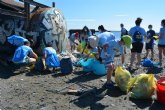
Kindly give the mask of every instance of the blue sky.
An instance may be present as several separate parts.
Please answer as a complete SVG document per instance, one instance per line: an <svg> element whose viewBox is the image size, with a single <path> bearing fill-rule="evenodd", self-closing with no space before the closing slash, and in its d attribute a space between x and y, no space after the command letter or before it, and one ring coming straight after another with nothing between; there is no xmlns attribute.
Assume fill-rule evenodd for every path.
<svg viewBox="0 0 165 110"><path fill-rule="evenodd" d="M143 18L143 20L141 26L148 30L148 25L151 24L153 25L153 29L157 31L158 32L160 28L160 23L162 19L165 19L165 15L164 8L165 0L35 0L35 1L51 6L53 1L54 2L56 3L56 8L60 9L64 15L66 19L68 29L81 29L85 25L92 29L97 29L98 26L102 24L108 30L120 30L120 23L124 23L125 26L128 30L136 24L134 23L136 18L139 17Z"/></svg>

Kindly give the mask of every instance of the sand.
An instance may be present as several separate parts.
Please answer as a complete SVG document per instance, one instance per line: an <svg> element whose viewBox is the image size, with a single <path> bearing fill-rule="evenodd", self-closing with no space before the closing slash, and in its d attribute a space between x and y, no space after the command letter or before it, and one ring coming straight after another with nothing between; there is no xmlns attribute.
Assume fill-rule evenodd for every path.
<svg viewBox="0 0 165 110"><path fill-rule="evenodd" d="M0 68L0 110L90 110L88 109L95 110L139 110L143 109L148 110L165 110L165 105L160 104L153 95L152 99L144 100L130 99L127 94L123 93L116 85L111 89L106 89L102 87L106 81L102 80L107 76L97 76L92 73L86 73L82 72L82 68L77 67L72 74L64 75L60 73L60 71L54 74L46 73L46 72L24 71L18 74L14 68L10 66L5 67L1 65ZM150 68L142 67L131 71L132 75L134 76L141 73L152 73L156 75L165 75L165 68ZM75 89L80 90L78 89L83 88L84 92L77 93L67 93L67 91L71 89ZM127 55L126 62L129 63L130 56L130 52L127 50ZM157 61L158 55L157 48L155 48L155 61ZM80 96L86 92L88 89L88 93L83 96ZM24 70L23 66L19 71ZM143 54L146 51L144 50ZM141 56L144 57L144 54ZM164 62L165 60L163 60L163 64ZM114 81L114 76L113 79Z"/></svg>

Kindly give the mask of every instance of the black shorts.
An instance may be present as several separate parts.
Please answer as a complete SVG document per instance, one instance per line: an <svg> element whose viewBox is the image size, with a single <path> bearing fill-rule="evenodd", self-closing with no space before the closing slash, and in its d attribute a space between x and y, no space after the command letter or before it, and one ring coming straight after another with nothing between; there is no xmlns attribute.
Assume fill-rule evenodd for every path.
<svg viewBox="0 0 165 110"><path fill-rule="evenodd" d="M158 47L165 47L165 45L162 45L158 44Z"/></svg>
<svg viewBox="0 0 165 110"><path fill-rule="evenodd" d="M145 47L146 51L147 49L151 49L152 51L153 47L153 43L146 43Z"/></svg>
<svg viewBox="0 0 165 110"><path fill-rule="evenodd" d="M132 43L133 48L131 49L131 53L135 53L134 52L138 53L142 53L143 45L143 43L135 42L136 43Z"/></svg>

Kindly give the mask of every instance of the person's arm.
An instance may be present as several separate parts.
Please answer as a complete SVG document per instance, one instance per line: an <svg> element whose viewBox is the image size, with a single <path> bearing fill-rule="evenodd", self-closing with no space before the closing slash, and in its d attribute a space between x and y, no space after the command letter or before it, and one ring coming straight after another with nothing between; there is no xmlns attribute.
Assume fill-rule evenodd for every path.
<svg viewBox="0 0 165 110"><path fill-rule="evenodd" d="M163 37L164 33L162 32L160 32L159 39Z"/></svg>
<svg viewBox="0 0 165 110"><path fill-rule="evenodd" d="M37 59L38 58L37 54L33 51L32 50L30 58L31 57Z"/></svg>
<svg viewBox="0 0 165 110"><path fill-rule="evenodd" d="M44 71L46 68L46 64L45 60L47 56L47 55L44 51L43 53L42 60L44 67Z"/></svg>

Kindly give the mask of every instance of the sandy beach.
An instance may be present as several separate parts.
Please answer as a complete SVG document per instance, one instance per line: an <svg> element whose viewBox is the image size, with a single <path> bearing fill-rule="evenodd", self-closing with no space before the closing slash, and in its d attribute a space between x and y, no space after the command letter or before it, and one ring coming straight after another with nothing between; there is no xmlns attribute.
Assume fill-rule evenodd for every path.
<svg viewBox="0 0 165 110"><path fill-rule="evenodd" d="M84 73L80 67L76 67L72 74L64 75L59 71L55 74L43 73L31 71L31 72L27 71L23 71L16 75L16 71L24 70L23 66L20 70L15 70L13 67L9 66L8 67L0 66L0 110L90 110L143 110L141 109L148 110L165 110L165 106L156 101L156 96L153 96L152 99L145 100L141 100L133 99L129 98L127 94L122 92L116 85L111 89L106 89L102 87L105 82L103 79L107 76L97 76L92 73ZM157 67L151 68L142 67L131 71L132 76L142 73L152 73L156 75L165 75L165 68L155 68ZM82 92L78 94L68 93L67 91L71 88L79 89L80 87L84 89L84 91L90 91L89 93L85 94ZM130 56L130 52L131 51L127 50L126 59L126 63L129 63ZM155 61L158 61L158 53L156 45L155 48ZM165 64L165 58L162 63ZM143 54L146 51L144 50ZM144 54L141 56L144 57ZM114 81L114 76L113 79Z"/></svg>

